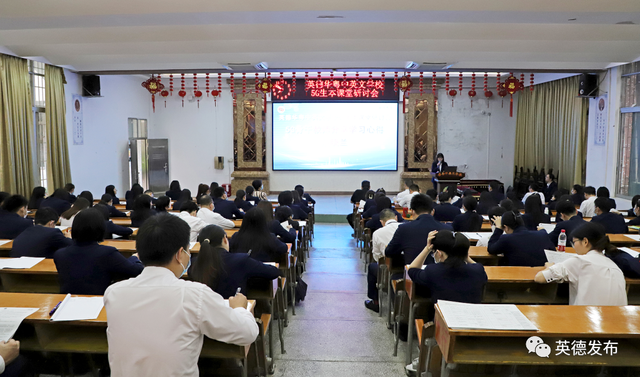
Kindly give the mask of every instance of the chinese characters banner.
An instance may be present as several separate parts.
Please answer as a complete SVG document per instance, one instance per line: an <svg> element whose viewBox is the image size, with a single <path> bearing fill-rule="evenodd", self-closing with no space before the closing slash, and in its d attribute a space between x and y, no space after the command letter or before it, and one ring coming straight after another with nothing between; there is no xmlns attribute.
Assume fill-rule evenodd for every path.
<svg viewBox="0 0 640 377"><path fill-rule="evenodd" d="M272 101L276 102L293 101L320 101L324 100L337 101L353 101L355 100L366 101L374 100L395 101L399 100L398 92L394 91L394 80L373 79L365 78L361 79L351 78L335 78L333 79L325 78L319 79L295 79L297 91L293 91L293 80L289 79L274 80L272 90Z"/></svg>

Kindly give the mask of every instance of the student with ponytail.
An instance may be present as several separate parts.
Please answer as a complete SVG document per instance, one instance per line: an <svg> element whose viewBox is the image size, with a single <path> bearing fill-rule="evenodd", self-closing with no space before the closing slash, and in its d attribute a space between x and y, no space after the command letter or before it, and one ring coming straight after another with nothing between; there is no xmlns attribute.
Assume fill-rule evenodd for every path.
<svg viewBox="0 0 640 377"><path fill-rule="evenodd" d="M549 283L555 281L568 281L570 290L569 305L575 305L622 306L627 304L626 285L623 272L611 259L618 257L622 260L625 253L621 252L611 245L603 227L598 223L587 222L572 232L572 245L578 255L557 264L549 263L545 264L546 269L537 273L534 280L538 283Z"/></svg>
<svg viewBox="0 0 640 377"><path fill-rule="evenodd" d="M503 254L504 256L501 261L501 265L512 266L543 266L547 260L544 251L546 249L555 250L553 243L549 239L548 235L545 230L535 231L527 230L521 215L517 212L513 212L509 211L504 213L501 218L496 216L492 218L496 228L489 240L488 245L488 252L494 255Z"/></svg>
<svg viewBox="0 0 640 377"><path fill-rule="evenodd" d="M273 266L265 264L252 258L246 253L229 253L229 243L225 231L217 225L208 225L199 234L200 251L188 270L188 276L193 280L205 284L226 299L235 295L238 287L246 296L247 281L252 278L260 278L272 280L281 275L280 270Z"/></svg>
<svg viewBox="0 0 640 377"><path fill-rule="evenodd" d="M427 241L427 245L409 266L409 275L416 284L427 287L431 293L431 299L434 304L440 299L459 302L472 303L481 303L484 286L487 281L487 276L482 265L473 261L468 255L470 244L468 238L461 233L456 233L449 230L430 231ZM431 252L436 263L427 265L422 269L423 263ZM433 317L433 312L429 312L429 318Z"/></svg>

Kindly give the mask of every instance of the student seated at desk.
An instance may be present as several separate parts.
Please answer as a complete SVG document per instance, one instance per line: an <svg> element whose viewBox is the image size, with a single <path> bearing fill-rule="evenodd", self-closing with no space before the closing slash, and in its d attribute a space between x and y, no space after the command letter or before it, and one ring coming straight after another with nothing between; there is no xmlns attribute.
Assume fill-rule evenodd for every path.
<svg viewBox="0 0 640 377"><path fill-rule="evenodd" d="M555 183L555 177L552 173L548 173L545 177L545 185L542 191L546 199L550 202L551 202L551 198L554 193L558 190L558 185L556 181Z"/></svg>
<svg viewBox="0 0 640 377"><path fill-rule="evenodd" d="M302 200L302 199L299 194L296 190L292 190L294 191L291 191L293 202L291 206L292 211L295 213L304 213L305 217L305 219L308 218L308 214L312 211L311 210L306 202L307 201Z"/></svg>
<svg viewBox="0 0 640 377"><path fill-rule="evenodd" d="M377 210L377 213L373 214L370 219L365 223L365 227L370 229L373 235L376 231L384 225L380 221L380 214L383 210L388 209L396 216L396 221L401 224L404 220L401 214L396 211L392 204L390 199L386 196L382 196L377 198L377 202L376 206Z"/></svg>
<svg viewBox="0 0 640 377"><path fill-rule="evenodd" d="M29 200L27 208L28 210L35 209L39 209L41 204L45 197L46 191L45 187L40 186L33 188L31 196Z"/></svg>
<svg viewBox="0 0 640 377"><path fill-rule="evenodd" d="M196 197L196 201L198 201L200 197L204 196L205 195L209 195L211 194L210 187L209 185L203 184L202 183L198 185L197 193Z"/></svg>
<svg viewBox="0 0 640 377"><path fill-rule="evenodd" d="M495 203L499 203L506 198L505 194L500 191L503 189L502 184L498 181L494 181L489 182L488 190L491 194Z"/></svg>
<svg viewBox="0 0 640 377"><path fill-rule="evenodd" d="M574 204L575 205L580 206L581 204L585 199L584 193L583 190L583 186L577 184L572 187L572 189L570 195L571 195L571 199Z"/></svg>
<svg viewBox="0 0 640 377"><path fill-rule="evenodd" d="M101 204L98 204L92 208L96 208L103 216L105 223L105 230L104 239L113 239L115 235L127 239L134 232L131 228L118 225L114 224L110 219L109 214L107 207ZM75 224L75 218L74 221Z"/></svg>
<svg viewBox="0 0 640 377"><path fill-rule="evenodd" d="M363 207L363 215L369 211L370 211L372 207L375 207L375 202L376 192L372 190L368 190L366 194L365 195L365 203Z"/></svg>
<svg viewBox="0 0 640 377"><path fill-rule="evenodd" d="M254 259L264 262L279 262L286 257L288 250L287 245L279 240L274 234L270 233L264 213L258 208L254 208L246 213L239 231L233 235L230 241L230 252L249 254Z"/></svg>
<svg viewBox="0 0 640 377"><path fill-rule="evenodd" d="M255 206L245 200L246 198L246 194L244 190L237 190L236 195L234 202L237 208L241 209L244 212L246 212Z"/></svg>
<svg viewBox="0 0 640 377"><path fill-rule="evenodd" d="M603 186L598 188L596 195L597 198L605 198L609 200L611 205L612 210L617 208L616 203L614 199L610 198L610 194L609 189Z"/></svg>
<svg viewBox="0 0 640 377"><path fill-rule="evenodd" d="M90 207L93 207L94 199L94 198L91 192L84 190L86 191L82 191L78 197L79 198L84 198L90 203Z"/></svg>
<svg viewBox="0 0 640 377"><path fill-rule="evenodd" d="M447 192L443 192L439 194L439 200L440 204L435 206L434 214L434 218L438 221L445 222L449 222L454 220L457 216L461 214L461 210L455 207L451 204L451 195Z"/></svg>
<svg viewBox="0 0 640 377"><path fill-rule="evenodd" d="M152 190L145 190L144 193L144 195L146 195L150 197L151 199L151 203L154 204L157 200L154 196L154 194Z"/></svg>
<svg viewBox="0 0 640 377"><path fill-rule="evenodd" d="M189 226L177 216L162 214L151 218L140 228L136 243L136 247L146 267L138 277L113 284L104 294L105 309L108 314L107 337L111 377L156 376L170 376L199 377L198 361L205 336L221 342L249 346L258 336L258 327L252 313L246 310L247 298L241 294L231 297L227 304L222 297L203 284L179 278L188 270L190 262L189 243Z"/></svg>
<svg viewBox="0 0 640 377"><path fill-rule="evenodd" d="M640 200L637 200L634 206L633 211L635 218L631 219L628 224L630 226L636 226L640 225Z"/></svg>
<svg viewBox="0 0 640 377"><path fill-rule="evenodd" d="M596 191L594 187L588 186L583 189L584 196L584 200L581 204L579 210L583 217L587 217L588 218L596 216L595 209Z"/></svg>
<svg viewBox="0 0 640 377"><path fill-rule="evenodd" d="M14 240L10 255L12 257L36 257L53 258L54 253L59 249L72 245L70 228L63 232L55 227L59 217L55 210L44 206L35 213L35 226L27 228Z"/></svg>
<svg viewBox="0 0 640 377"><path fill-rule="evenodd" d="M557 224L554 229L549 235L550 240L556 247L558 244L558 238L564 229L568 240L571 240L572 234L573 231L586 222L582 218L578 213L572 200L563 200L558 203L556 207L557 211L556 218L560 217L563 220Z"/></svg>
<svg viewBox="0 0 640 377"><path fill-rule="evenodd" d="M366 194L370 189L370 183L367 179L361 182L361 188L354 191L350 199L350 202L355 205L357 205L362 201L366 199ZM353 213L349 213L346 217L348 222L353 229L354 225Z"/></svg>
<svg viewBox="0 0 640 377"><path fill-rule="evenodd" d="M191 230L190 235L190 242L196 242L198 234L202 229L208 225L206 222L197 216L197 212L199 212L199 208L197 204L193 202L186 202L181 208L179 215L179 217L189 225Z"/></svg>
<svg viewBox="0 0 640 377"><path fill-rule="evenodd" d="M64 212L60 217L60 225L63 226L71 227L76 215L81 211L91 207L89 203L85 198L78 198L71 208Z"/></svg>
<svg viewBox="0 0 640 377"><path fill-rule="evenodd" d="M132 210L133 204L136 198L144 193L144 190L139 183L134 183L131 188L130 190L126 191L125 196L126 203L126 207L124 207L128 210Z"/></svg>
<svg viewBox="0 0 640 377"><path fill-rule="evenodd" d="M524 203L520 200L519 200L517 195L515 191L511 191L506 193L507 199L508 199L512 201L514 208L514 210L523 210L524 208Z"/></svg>
<svg viewBox="0 0 640 377"><path fill-rule="evenodd" d="M22 195L13 195L6 198L3 202L0 211L0 239L14 239L18 236L25 230L33 226L33 222L31 218L26 218L28 201Z"/></svg>
<svg viewBox="0 0 640 377"><path fill-rule="evenodd" d="M500 206L496 206L489 210L488 216L489 218L491 229L491 233L487 235L484 233L476 243L476 246L481 247L488 247L489 240L495 231L496 230L496 226L493 220L494 217L500 217L507 211L504 207Z"/></svg>
<svg viewBox="0 0 640 377"><path fill-rule="evenodd" d="M197 217L203 220L205 223L222 227L224 229L233 229L235 226L234 222L225 218L218 213L214 212L214 203L212 198L208 195L203 195L199 201L200 209L197 213Z"/></svg>
<svg viewBox="0 0 640 377"><path fill-rule="evenodd" d="M261 200L268 200L267 194L263 191L264 187L262 181L263 180L257 179L252 182L253 189L254 187L254 191L253 195Z"/></svg>
<svg viewBox="0 0 640 377"><path fill-rule="evenodd" d="M559 202L561 198L566 197L570 198L569 191L564 189L560 189L555 191L551 197L551 198L548 203L547 206L549 210L556 210L557 203Z"/></svg>
<svg viewBox="0 0 640 377"><path fill-rule="evenodd" d="M105 189L105 194L109 194L111 196L113 201L113 205L117 205L120 204L120 201L118 197L117 196L117 190L114 185L107 185Z"/></svg>
<svg viewBox="0 0 640 377"><path fill-rule="evenodd" d="M611 203L609 199L605 197L599 197L594 201L596 215L591 220L591 222L598 223L602 225L607 233L614 234L621 234L628 233L628 227L624 219L621 215L610 212L611 208Z"/></svg>
<svg viewBox="0 0 640 377"><path fill-rule="evenodd" d="M413 183L414 182L410 179L405 179L403 182L403 186L404 190L398 193L395 198L394 202L399 203L400 200L404 197L410 194L410 190L409 188Z"/></svg>
<svg viewBox="0 0 640 377"><path fill-rule="evenodd" d="M470 244L468 238L462 234L444 230L439 231L433 231L429 233L426 246L410 265L408 273L415 284L427 287L430 291L432 304L436 304L439 299L467 303L481 303L485 285L488 280L484 267L480 264L473 261L468 255ZM426 265L423 270L423 264L428 255L432 255L436 263ZM433 310L429 310L428 320L432 320L434 314Z"/></svg>
<svg viewBox="0 0 640 377"><path fill-rule="evenodd" d="M505 209L505 211L513 211L517 210L516 206L515 206L513 201L510 199L505 199L499 202L499 206Z"/></svg>
<svg viewBox="0 0 640 377"><path fill-rule="evenodd" d="M465 197L469 196L473 196L474 191L470 189L466 189L463 193L463 195L461 199L453 203L452 205L458 208L462 208L463 201Z"/></svg>
<svg viewBox="0 0 640 377"><path fill-rule="evenodd" d="M522 203L526 203L526 200L532 195L539 195L542 203L546 203L546 199L545 195L541 192L539 192L539 188L537 184L533 183L529 185L528 191L524 196L522 200Z"/></svg>
<svg viewBox="0 0 640 377"><path fill-rule="evenodd" d="M215 225L208 225L201 232L197 239L200 244L200 250L188 271L189 279L205 284L225 299L234 296L240 287L242 294L247 295L247 280L254 278L259 278L270 280L278 278L281 274L277 267L265 264L252 258L247 253L229 253L229 242L223 229Z"/></svg>
<svg viewBox="0 0 640 377"><path fill-rule="evenodd" d="M103 295L106 289L114 280L138 276L144 267L138 258L136 254L127 259L114 247L99 245L104 239L104 235L107 231L104 217L99 208L104 206L98 205L94 208L86 209L78 214L72 228L72 237L75 242L74 245L58 250L54 255L54 261L57 269L60 286L60 293L91 295Z"/></svg>
<svg viewBox="0 0 640 377"><path fill-rule="evenodd" d="M543 212L543 205L539 195L533 195L526 199L525 206L525 214L521 216L525 226L528 230L537 230L539 223L551 223L550 216Z"/></svg>
<svg viewBox="0 0 640 377"><path fill-rule="evenodd" d="M279 206L275 212L275 219L268 216L267 211L263 210L267 219L269 231L277 236L283 243L295 243L296 237L296 232L299 228L298 222L293 220L293 211L287 206Z"/></svg>
<svg viewBox="0 0 640 377"><path fill-rule="evenodd" d="M133 210L130 215L131 221L131 226L139 228L147 219L157 214L152 208L152 204L151 197L145 194L143 194L136 199L133 204Z"/></svg>
<svg viewBox="0 0 640 377"><path fill-rule="evenodd" d="M71 207L69 200L69 195L66 190L61 188L62 189L56 189L52 195L45 199L40 203L40 207L48 207L52 208L60 215Z"/></svg>
<svg viewBox="0 0 640 377"><path fill-rule="evenodd" d="M304 187L301 185L296 185L294 188L294 190L298 192L303 200L304 200L309 204L315 204L316 202L310 195L304 191Z"/></svg>
<svg viewBox="0 0 640 377"><path fill-rule="evenodd" d="M68 193L67 200L68 200L70 204L72 204L76 201L77 197L74 194L75 189L75 185L72 183L68 183L64 186L64 190Z"/></svg>
<svg viewBox="0 0 640 377"><path fill-rule="evenodd" d="M375 312L379 312L379 301L377 285L377 278L379 271L379 266L378 262L380 258L385 256L385 249L393 237L400 224L397 222L395 213L391 209L387 208L382 210L378 215L381 226L378 231L373 234L372 239L372 243L373 247L372 254L374 262L370 263L367 273L367 280L368 284L367 295L369 299L365 301L365 307Z"/></svg>
<svg viewBox="0 0 640 377"><path fill-rule="evenodd" d="M626 215L626 216L635 218L637 216L635 212L636 205L639 199L640 199L640 195L634 195L631 200L631 208L626 211ZM625 211L621 211L624 213Z"/></svg>
<svg viewBox="0 0 640 377"><path fill-rule="evenodd" d="M3 377L18 377L25 376L28 369L27 364L28 363L27 359L19 354L20 346L20 342L10 338L9 342L0 341L0 375Z"/></svg>
<svg viewBox="0 0 640 377"><path fill-rule="evenodd" d="M160 196L156 201L154 205L155 209L157 213L167 213L167 209L170 205L171 199L167 196Z"/></svg>
<svg viewBox="0 0 640 377"><path fill-rule="evenodd" d="M260 200L260 199L252 195L255 191L256 190L252 187L254 186L247 186L245 189L246 197L246 201L251 202L249 203L253 202L254 207Z"/></svg>
<svg viewBox="0 0 640 377"><path fill-rule="evenodd" d="M546 249L550 250L554 249L553 243L549 239L547 232L543 230L537 231L533 231L527 230L520 214L512 212L505 212L501 218L496 216L492 218L496 228L488 242L488 252L493 255L504 254L501 265L510 266L543 266L547 260L544 251Z"/></svg>
<svg viewBox="0 0 640 377"><path fill-rule="evenodd" d="M476 198L472 196L468 196L463 199L463 208L466 213L458 214L453 220L453 230L457 232L477 232L481 231L483 220L482 216L476 212L477 204ZM436 216L437 214L437 207L436 209Z"/></svg>
<svg viewBox="0 0 640 377"><path fill-rule="evenodd" d="M573 231L572 236L572 244L578 256L568 259L561 263L556 264L550 263L545 264L546 269L537 273L535 279L536 283L569 282L569 289L570 293L569 300L569 305L589 305L610 306L627 305L626 283L622 270L609 258L602 252L611 251L615 249L610 243L601 225L594 223L587 222Z"/></svg>
<svg viewBox="0 0 640 377"><path fill-rule="evenodd" d="M487 215L489 210L494 207L498 205L498 203L494 201L493 197L492 196L488 191L483 191L480 195L479 201L477 206L476 211L479 215Z"/></svg>
<svg viewBox="0 0 640 377"><path fill-rule="evenodd" d="M107 194L103 194L99 203L105 205L109 210L110 217L127 217L127 214L116 209L114 205L113 204L113 198L111 195ZM134 206L135 208L135 204L134 202Z"/></svg>
<svg viewBox="0 0 640 377"><path fill-rule="evenodd" d="M409 208L412 198L417 195L420 194L420 189L418 185L414 184L411 184L409 188L409 195L405 196L399 200L398 204L403 208ZM426 194L429 195L429 192ZM433 197L432 200L434 200Z"/></svg>
<svg viewBox="0 0 640 377"><path fill-rule="evenodd" d="M218 213L227 219L242 219L245 214L239 210L235 204L231 201L227 200L226 192L223 187L216 187L213 192L214 208L214 212Z"/></svg>
<svg viewBox="0 0 640 377"><path fill-rule="evenodd" d="M307 220L308 216L306 212L305 212L298 206L293 204L293 193L289 190L281 192L278 196L278 202L280 206L286 206L290 207L293 213L293 217L300 220Z"/></svg>
<svg viewBox="0 0 640 377"><path fill-rule="evenodd" d="M173 203L172 210L176 211L180 211L182 207L185 203L192 202L193 202L193 200L191 196L191 191L188 189L183 189L178 200Z"/></svg>
<svg viewBox="0 0 640 377"><path fill-rule="evenodd" d="M377 203L379 199L386 196L386 194L382 192L375 192L373 198L374 204L369 206L366 210L363 208L362 218L364 219L368 219L372 218L372 216L378 213L382 210L377 207ZM365 202L365 206L366 208L366 204Z"/></svg>
<svg viewBox="0 0 640 377"><path fill-rule="evenodd" d="M385 250L385 255L389 257L398 257L403 254L404 256L404 264L410 264L426 245L429 232L436 230L452 230L450 226L439 223L432 217L433 209L433 202L430 197L423 194L418 194L411 199L411 209L413 221L407 222L398 227L398 228ZM426 263L433 263L433 257L428 257Z"/></svg>
<svg viewBox="0 0 640 377"><path fill-rule="evenodd" d="M180 184L178 180L173 180L170 184L169 190L165 192L165 195L169 197L172 201L178 201L182 192Z"/></svg>
<svg viewBox="0 0 640 377"><path fill-rule="evenodd" d="M11 194L7 192L1 191L0 192L0 207L4 202L4 200L11 196Z"/></svg>

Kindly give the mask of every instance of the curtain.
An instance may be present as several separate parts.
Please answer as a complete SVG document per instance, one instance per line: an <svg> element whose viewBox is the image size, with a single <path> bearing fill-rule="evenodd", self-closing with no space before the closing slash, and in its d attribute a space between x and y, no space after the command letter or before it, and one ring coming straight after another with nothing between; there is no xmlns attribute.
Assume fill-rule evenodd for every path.
<svg viewBox="0 0 640 377"><path fill-rule="evenodd" d="M46 114L47 154L47 172L48 192L52 193L57 188L61 188L66 184L71 182L71 177L67 137L66 120L65 93L64 88L65 80L62 68L49 65L45 65L45 76L46 104L45 108Z"/></svg>
<svg viewBox="0 0 640 377"><path fill-rule="evenodd" d="M535 165L539 169L544 168L547 173L551 167L558 178L558 187L569 189L575 184L583 184L586 161L587 127L587 120L588 103L586 99L577 97L579 90L579 75L569 78L536 85L533 92L527 88L519 94L516 127L515 166L533 169Z"/></svg>
<svg viewBox="0 0 640 377"><path fill-rule="evenodd" d="M30 78L27 60L6 55L0 54L0 190L15 194L20 194L28 197L34 185L33 153L34 133L34 127Z"/></svg>

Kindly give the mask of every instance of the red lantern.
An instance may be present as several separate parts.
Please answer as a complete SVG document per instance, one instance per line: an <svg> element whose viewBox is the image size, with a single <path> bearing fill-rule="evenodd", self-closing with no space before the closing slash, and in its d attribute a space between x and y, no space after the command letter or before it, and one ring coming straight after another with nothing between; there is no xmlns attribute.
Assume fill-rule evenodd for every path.
<svg viewBox="0 0 640 377"><path fill-rule="evenodd" d="M150 92L152 96L152 100L153 110L155 113L155 94L160 92L164 89L164 85L160 82L160 80L153 75L152 76L152 77L143 82L141 85Z"/></svg>
<svg viewBox="0 0 640 377"><path fill-rule="evenodd" d="M269 78L265 77L259 83L258 88L263 94L263 108L266 108L267 97L267 93L271 92L273 86L272 82Z"/></svg>
<svg viewBox="0 0 640 377"><path fill-rule="evenodd" d="M294 71L292 74L292 94L294 94L295 96L296 90L296 74ZM270 73L269 75L269 80L270 78Z"/></svg>
<svg viewBox="0 0 640 377"><path fill-rule="evenodd" d="M199 99L203 96L203 92L199 90L195 90L197 91L194 91L194 95L197 99L197 105L199 109Z"/></svg>
<svg viewBox="0 0 640 377"><path fill-rule="evenodd" d="M504 89L509 95L510 93L510 115L512 118L513 114L513 94L522 89L522 84L517 78L512 75L511 75L505 80L504 85Z"/></svg>
<svg viewBox="0 0 640 377"><path fill-rule="evenodd" d="M174 75L170 74L170 94L172 97L173 89L173 76Z"/></svg>
<svg viewBox="0 0 640 377"><path fill-rule="evenodd" d="M398 72L394 72L394 91L397 92L398 90ZM345 80L346 78L346 72L345 74Z"/></svg>
<svg viewBox="0 0 640 377"><path fill-rule="evenodd" d="M472 73L471 84L471 89L468 93L468 94L471 99L471 109L473 106L473 99L477 94L475 90L475 73Z"/></svg>
<svg viewBox="0 0 640 377"><path fill-rule="evenodd" d="M160 93L160 94L164 99L165 97L165 101L164 103L166 109L166 97L168 97L170 93L166 90L162 90Z"/></svg>
<svg viewBox="0 0 640 377"><path fill-rule="evenodd" d="M436 94L437 84L436 76L436 72L433 72L432 77L432 93L435 97Z"/></svg>
<svg viewBox="0 0 640 377"><path fill-rule="evenodd" d="M178 93L178 94L182 99L182 107L184 107L184 98L186 95L187 94L185 88L185 78L184 80L185 74L181 74L181 89Z"/></svg>
<svg viewBox="0 0 640 377"><path fill-rule="evenodd" d="M406 112L406 100L407 94L412 86L412 82L410 78L406 75L397 80L397 87L404 93L403 96L403 113Z"/></svg>
<svg viewBox="0 0 640 377"><path fill-rule="evenodd" d="M423 72L420 72L419 85L419 90L421 97L423 94Z"/></svg>
<svg viewBox="0 0 640 377"><path fill-rule="evenodd" d="M457 90L453 89L450 89L448 93L450 96L455 97L457 94Z"/></svg>
<svg viewBox="0 0 640 377"><path fill-rule="evenodd" d="M530 91L534 91L534 73L531 73L530 76Z"/></svg>

